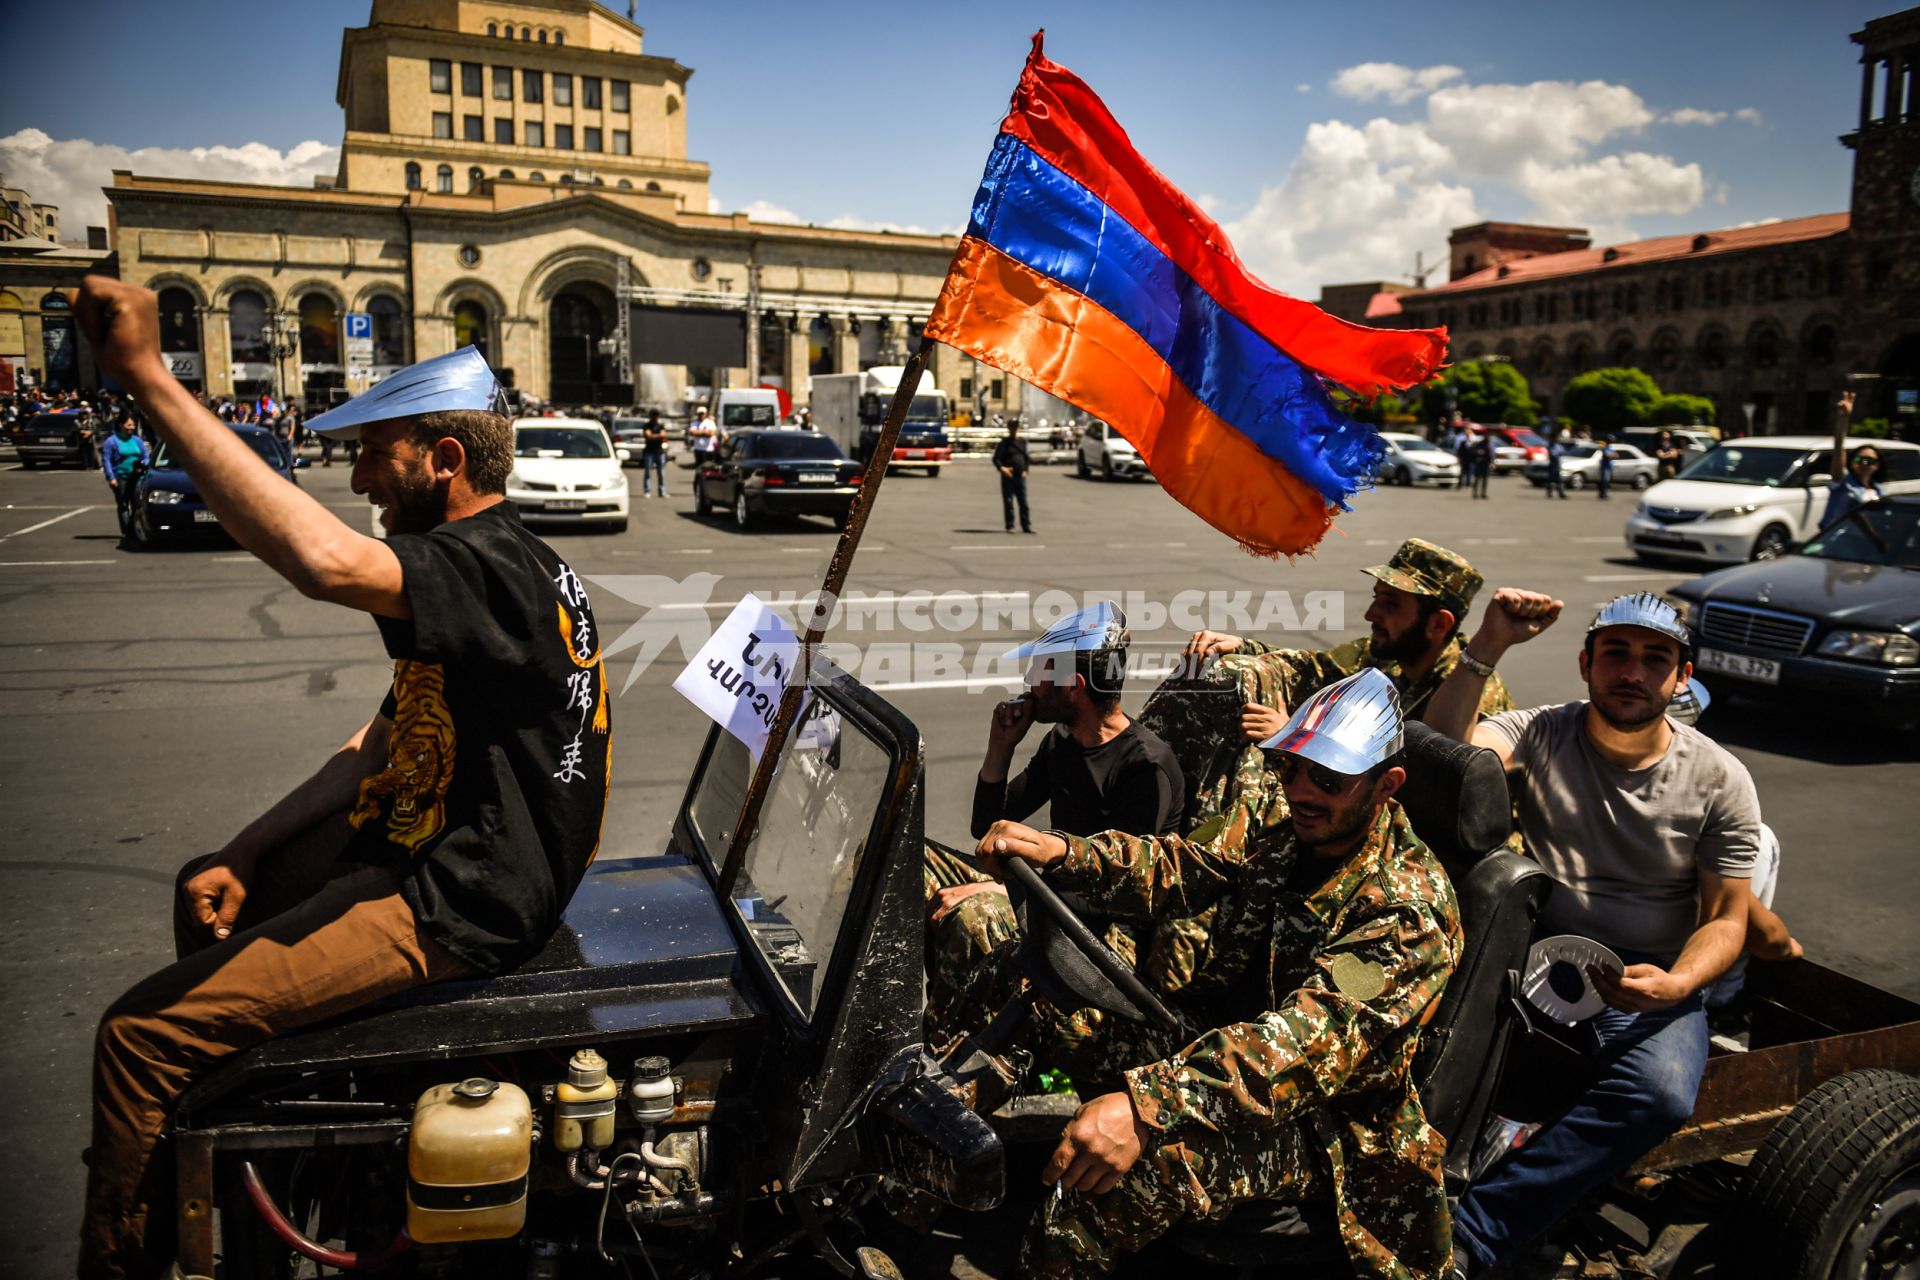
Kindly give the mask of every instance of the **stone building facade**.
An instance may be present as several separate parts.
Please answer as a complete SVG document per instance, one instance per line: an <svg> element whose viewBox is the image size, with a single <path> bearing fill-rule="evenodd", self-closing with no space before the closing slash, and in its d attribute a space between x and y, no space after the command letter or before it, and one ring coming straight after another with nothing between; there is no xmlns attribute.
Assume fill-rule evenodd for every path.
<svg viewBox="0 0 1920 1280"><path fill-rule="evenodd" d="M114 274L115 266L111 252L31 236L0 241L0 367L0 392L26 387L54 390L94 390L100 384L90 348L81 338L64 291L78 287L87 273Z"/></svg>
<svg viewBox="0 0 1920 1280"><path fill-rule="evenodd" d="M809 376L879 364L916 344L957 244L956 237L861 232L754 221L744 215L708 212L708 166L686 157L687 67L643 52L641 28L586 0L373 0L369 25L344 33L337 93L347 123L338 175L310 189L178 180L116 171L109 195L122 277L160 292L165 346L179 376L209 395L252 395L274 388L316 404L361 390L398 366L472 342L522 391L546 400L682 407L690 388L774 383L806 403ZM962 407L1017 411L1018 385L946 348L937 348L932 376Z"/></svg>
<svg viewBox="0 0 1920 1280"><path fill-rule="evenodd" d="M1643 368L1665 389L1713 398L1722 424L1762 432L1827 431L1838 392L1852 387L1861 395L1856 417L1889 417L1910 436L1920 430L1920 103L1920 7L1870 22L1851 37L1862 49L1863 78L1859 126L1839 140L1855 153L1850 211L1595 248L1583 230L1495 222L1457 229L1452 235L1448 282L1412 292L1379 292L1364 312L1368 323L1450 328L1453 360L1496 357L1514 363L1547 413L1556 412L1569 380L1588 369L1621 364Z"/></svg>

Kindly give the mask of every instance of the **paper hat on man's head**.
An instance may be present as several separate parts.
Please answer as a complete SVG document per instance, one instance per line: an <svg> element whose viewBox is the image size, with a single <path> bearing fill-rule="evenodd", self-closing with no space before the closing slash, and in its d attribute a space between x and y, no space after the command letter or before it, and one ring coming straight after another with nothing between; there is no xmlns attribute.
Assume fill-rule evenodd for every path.
<svg viewBox="0 0 1920 1280"><path fill-rule="evenodd" d="M506 415L505 396L493 371L476 348L470 345L448 354L424 360L393 374L363 394L310 420L306 425L312 431L335 440L356 440L366 424L454 410L487 411Z"/></svg>
<svg viewBox="0 0 1920 1280"><path fill-rule="evenodd" d="M1002 659L1023 659L1032 657L1122 647L1129 641L1125 614L1112 602L1102 601L1064 618L1035 639L1005 653Z"/></svg>
<svg viewBox="0 0 1920 1280"><path fill-rule="evenodd" d="M1405 745L1399 694L1390 679L1377 669L1367 668L1313 693L1279 732L1259 744L1264 749L1297 755L1343 775L1360 775L1394 757Z"/></svg>

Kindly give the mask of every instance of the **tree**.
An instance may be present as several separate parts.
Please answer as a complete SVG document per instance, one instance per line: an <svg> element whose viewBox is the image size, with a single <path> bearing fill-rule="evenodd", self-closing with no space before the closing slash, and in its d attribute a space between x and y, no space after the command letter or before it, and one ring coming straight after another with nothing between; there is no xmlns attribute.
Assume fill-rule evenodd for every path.
<svg viewBox="0 0 1920 1280"><path fill-rule="evenodd" d="M1689 425L1697 423L1710 425L1715 422L1715 404L1711 399L1702 396L1678 393L1666 393L1659 396L1650 407L1647 421L1655 425Z"/></svg>
<svg viewBox="0 0 1920 1280"><path fill-rule="evenodd" d="M1455 410L1475 422L1512 425L1533 425L1539 421L1539 405L1531 399L1525 377L1507 361L1473 360L1450 368L1423 389L1425 416L1436 423L1443 417L1447 388L1453 388Z"/></svg>
<svg viewBox="0 0 1920 1280"><path fill-rule="evenodd" d="M1569 382L1563 400L1565 415L1598 431L1611 432L1626 426L1646 423L1661 394L1653 379L1641 370L1625 367L1612 367L1594 370L1577 376Z"/></svg>

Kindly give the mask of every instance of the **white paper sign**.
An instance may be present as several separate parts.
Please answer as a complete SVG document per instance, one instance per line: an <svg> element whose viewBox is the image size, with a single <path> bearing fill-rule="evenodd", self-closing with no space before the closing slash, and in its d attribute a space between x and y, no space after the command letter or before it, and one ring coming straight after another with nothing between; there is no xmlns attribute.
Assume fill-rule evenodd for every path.
<svg viewBox="0 0 1920 1280"><path fill-rule="evenodd" d="M799 638L786 622L753 594L746 595L675 680L673 687L713 720L746 745L755 760L762 754L787 681L799 660Z"/></svg>

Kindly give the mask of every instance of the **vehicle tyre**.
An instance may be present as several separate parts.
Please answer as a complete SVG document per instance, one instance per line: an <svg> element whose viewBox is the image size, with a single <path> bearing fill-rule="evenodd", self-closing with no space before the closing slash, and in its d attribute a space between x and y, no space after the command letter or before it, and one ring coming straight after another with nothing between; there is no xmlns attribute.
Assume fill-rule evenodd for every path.
<svg viewBox="0 0 1920 1280"><path fill-rule="evenodd" d="M39 465L39 459L28 456L22 456L20 460L21 464L23 470L31 471L37 469Z"/></svg>
<svg viewBox="0 0 1920 1280"><path fill-rule="evenodd" d="M145 502L135 502L131 522L132 543L144 550L153 550L159 545L159 531L152 521Z"/></svg>
<svg viewBox="0 0 1920 1280"><path fill-rule="evenodd" d="M1764 528L1755 540L1750 558L1754 561L1763 561L1777 559L1785 553L1791 542L1790 533L1782 526L1775 524Z"/></svg>
<svg viewBox="0 0 1920 1280"><path fill-rule="evenodd" d="M608 532L615 534L622 534L628 531L629 526L629 522L628 518L621 518L608 523Z"/></svg>
<svg viewBox="0 0 1920 1280"><path fill-rule="evenodd" d="M1783 1280L1834 1280L1903 1275L1920 1259L1920 1078L1889 1069L1846 1072L1811 1092L1778 1124L1753 1157L1722 1248L1733 1254L1731 1274L1779 1276Z"/></svg>
<svg viewBox="0 0 1920 1280"><path fill-rule="evenodd" d="M702 517L710 516L712 510L712 505L705 496L702 487L696 478L693 486L695 502L696 515Z"/></svg>
<svg viewBox="0 0 1920 1280"><path fill-rule="evenodd" d="M1635 474L1631 482L1631 488L1636 491L1642 491L1650 487L1653 481L1651 476L1644 472Z"/></svg>
<svg viewBox="0 0 1920 1280"><path fill-rule="evenodd" d="M1562 483L1565 490L1570 492L1581 490L1584 486L1584 478L1581 473L1576 472L1564 474Z"/></svg>
<svg viewBox="0 0 1920 1280"><path fill-rule="evenodd" d="M1076 454L1076 472L1079 479L1090 479L1092 473L1083 454Z"/></svg>
<svg viewBox="0 0 1920 1280"><path fill-rule="evenodd" d="M851 508L834 514L831 518L835 530L845 530L851 520Z"/></svg>
<svg viewBox="0 0 1920 1280"><path fill-rule="evenodd" d="M928 478L940 478L944 473L945 468L941 467L931 467L927 469Z"/></svg>
<svg viewBox="0 0 1920 1280"><path fill-rule="evenodd" d="M1101 462L1101 473L1104 481L1111 482L1115 480L1116 476L1111 458L1104 455Z"/></svg>
<svg viewBox="0 0 1920 1280"><path fill-rule="evenodd" d="M744 490L737 492L733 508L733 515L736 526L743 530L751 527L753 519Z"/></svg>
<svg viewBox="0 0 1920 1280"><path fill-rule="evenodd" d="M1396 468L1391 479L1395 485L1410 487L1415 483L1410 468L1403 465Z"/></svg>

